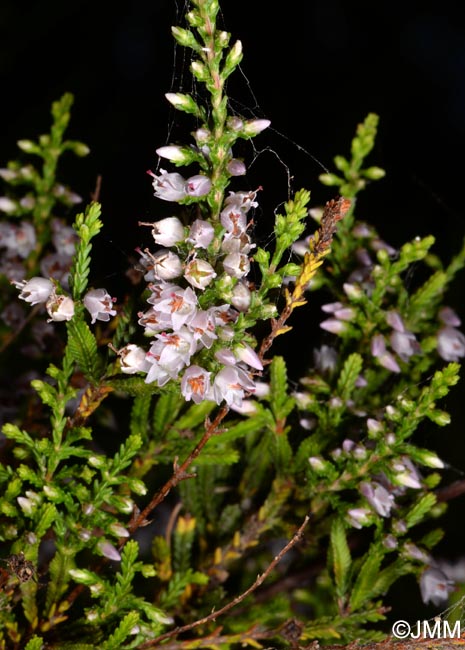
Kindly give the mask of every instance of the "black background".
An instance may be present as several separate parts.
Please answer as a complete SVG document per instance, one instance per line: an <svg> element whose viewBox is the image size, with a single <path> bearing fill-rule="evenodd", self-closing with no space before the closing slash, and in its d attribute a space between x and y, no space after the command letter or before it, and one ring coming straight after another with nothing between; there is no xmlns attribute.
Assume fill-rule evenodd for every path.
<svg viewBox="0 0 465 650"><path fill-rule="evenodd" d="M242 187L262 185L259 218L271 223L275 207L301 185L311 189L315 206L332 197L331 189L320 186L317 179L324 167L332 169L332 156L347 153L356 125L371 111L380 115L379 137L370 162L386 169L388 178L369 187L359 200L358 216L375 224L383 237L396 246L417 235L434 234L437 238L436 250L445 260L458 250L465 231L463 202L465 126L465 30L459 2L346 2L335 0L290 0L278 3L248 0L223 1L221 25L243 42L245 58L228 89L236 111L271 119L272 127L253 142L257 150L266 149L255 161ZM167 206L154 199L146 170L157 166L156 148L170 141L186 141L189 130L164 99L165 91L192 90L187 73L189 60L181 48L174 48L169 26L183 23L184 4L165 0L129 2L122 6L92 1L21 3L3 0L0 4L0 164L16 156L15 139L33 137L48 129L50 104L68 90L76 95L69 135L90 145L92 156L77 163L68 159L64 170L72 187L87 199L101 173L105 232L97 248L102 276L114 279L127 267L127 259L135 247L149 241L136 222L166 216ZM462 383L443 405L453 412L454 425L440 432L433 428L425 445L434 444L456 469L454 479L465 466ZM438 550L452 559L462 555L465 536L462 525L463 497L452 504L446 540ZM451 290L449 302L465 321L464 273ZM250 160L255 156L252 147L243 152Z"/></svg>

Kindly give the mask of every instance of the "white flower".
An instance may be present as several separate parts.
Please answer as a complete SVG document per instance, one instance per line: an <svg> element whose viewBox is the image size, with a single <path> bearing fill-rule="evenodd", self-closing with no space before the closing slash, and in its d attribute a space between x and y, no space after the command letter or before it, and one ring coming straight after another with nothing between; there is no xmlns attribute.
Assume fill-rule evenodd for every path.
<svg viewBox="0 0 465 650"><path fill-rule="evenodd" d="M116 315L116 310L112 309L113 300L109 294L105 289L100 288L100 289L91 290L86 293L83 299L83 304L90 313L92 318L91 323L94 324L96 320L104 321L105 322L109 321L110 317Z"/></svg>
<svg viewBox="0 0 465 650"><path fill-rule="evenodd" d="M231 205L227 205L220 213L220 220L222 225L226 230L227 232L232 233L236 237L245 232L247 225L247 219L245 211L233 203Z"/></svg>
<svg viewBox="0 0 465 650"><path fill-rule="evenodd" d="M118 354L120 362L121 371L126 374L134 374L138 372L148 372L150 365L146 358L146 351L134 344L128 344L123 349L119 350Z"/></svg>
<svg viewBox="0 0 465 650"><path fill-rule="evenodd" d="M192 364L185 372L181 381L181 392L186 400L187 401L193 400L192 401L197 404L205 399L210 390L210 379L211 373L200 367Z"/></svg>
<svg viewBox="0 0 465 650"><path fill-rule="evenodd" d="M61 295L57 295L54 291L46 303L46 309L50 316L48 322L55 321L70 321L74 315L74 302L69 296Z"/></svg>
<svg viewBox="0 0 465 650"><path fill-rule="evenodd" d="M224 258L223 263L223 267L226 273L231 276L239 279L247 275L250 270L250 263L249 258L245 255L241 253L230 253Z"/></svg>
<svg viewBox="0 0 465 650"><path fill-rule="evenodd" d="M199 342L205 348L210 349L214 341L218 338L215 332L215 325L214 308L210 308L208 311L201 310L197 310L194 317L189 321L188 326L190 330L193 334L194 340Z"/></svg>
<svg viewBox="0 0 465 650"><path fill-rule="evenodd" d="M194 246L194 248L207 248L213 240L214 234L214 228L208 221L197 219L192 224L190 227L189 235L186 241Z"/></svg>
<svg viewBox="0 0 465 650"><path fill-rule="evenodd" d="M40 277L34 277L28 281L14 282L15 286L22 291L20 292L19 298L33 305L46 302L50 296L53 290L53 283L48 279Z"/></svg>
<svg viewBox="0 0 465 650"><path fill-rule="evenodd" d="M173 290L164 290L158 300L152 300L155 309L159 314L164 316L169 325L173 330L178 331L182 326L191 321L197 311L197 297L194 291L190 288L183 289L179 287L173 287Z"/></svg>
<svg viewBox="0 0 465 650"><path fill-rule="evenodd" d="M163 280L171 280L179 277L182 273L182 264L180 259L178 256L167 249L163 249L151 256L153 265L153 272L156 278Z"/></svg>
<svg viewBox="0 0 465 650"><path fill-rule="evenodd" d="M151 224L139 222L139 225L152 225L152 235L155 243L165 247L171 247L184 239L184 228L180 220L176 217L167 217Z"/></svg>
<svg viewBox="0 0 465 650"><path fill-rule="evenodd" d="M171 318L166 314L161 313L152 307L145 312L138 312L139 317L138 324L145 328L145 334L151 334L155 332L160 332L172 326Z"/></svg>
<svg viewBox="0 0 465 650"><path fill-rule="evenodd" d="M159 176L150 171L148 172L153 178L152 184L155 192L155 196L163 200L176 202L182 200L186 195L186 180L178 173L169 173L161 168Z"/></svg>
<svg viewBox="0 0 465 650"><path fill-rule="evenodd" d="M211 264L204 260L200 259L193 259L187 266L184 273L184 277L193 287L203 290L208 286L217 275Z"/></svg>
<svg viewBox="0 0 465 650"><path fill-rule="evenodd" d="M219 371L214 380L213 387L213 396L218 405L224 400L230 406L234 405L240 407L244 397L245 391L252 393L255 389L255 385L246 372L236 367L231 366L227 366Z"/></svg>

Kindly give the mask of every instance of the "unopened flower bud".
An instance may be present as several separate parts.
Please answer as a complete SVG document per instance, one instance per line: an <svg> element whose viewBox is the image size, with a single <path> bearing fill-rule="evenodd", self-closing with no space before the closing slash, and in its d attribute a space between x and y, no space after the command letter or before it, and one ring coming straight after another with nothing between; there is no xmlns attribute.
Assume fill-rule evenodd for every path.
<svg viewBox="0 0 465 650"><path fill-rule="evenodd" d="M121 561L121 556L117 549L109 542L105 540L102 540L97 543L97 548L100 553L105 557L111 560L116 561Z"/></svg>
<svg viewBox="0 0 465 650"><path fill-rule="evenodd" d="M251 302L251 293L247 286L242 282L238 282L234 287L230 300L231 304L240 312L245 312L249 309Z"/></svg>
<svg viewBox="0 0 465 650"><path fill-rule="evenodd" d="M198 197L204 196L210 192L211 186L211 181L206 175L200 174L191 177L187 179L186 184L186 192L189 196Z"/></svg>
<svg viewBox="0 0 465 650"><path fill-rule="evenodd" d="M0 197L0 211L7 213L5 214L10 214L14 213L17 209L18 207L17 203L13 201L7 197Z"/></svg>
<svg viewBox="0 0 465 650"><path fill-rule="evenodd" d="M189 157L185 154L180 146L174 145L168 145L156 149L156 153L161 157L169 160L175 163L185 163Z"/></svg>
<svg viewBox="0 0 465 650"><path fill-rule="evenodd" d="M245 165L243 161L238 159L231 159L227 165L227 169L231 176L240 176L245 175L247 170Z"/></svg>
<svg viewBox="0 0 465 650"><path fill-rule="evenodd" d="M270 126L271 123L270 120L264 119L256 119L245 122L243 130L245 135L253 137Z"/></svg>

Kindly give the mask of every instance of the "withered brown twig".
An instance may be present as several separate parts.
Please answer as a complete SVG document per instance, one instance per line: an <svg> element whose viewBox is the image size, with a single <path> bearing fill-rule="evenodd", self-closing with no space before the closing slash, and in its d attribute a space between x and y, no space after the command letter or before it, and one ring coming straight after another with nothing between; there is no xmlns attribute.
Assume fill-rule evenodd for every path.
<svg viewBox="0 0 465 650"><path fill-rule="evenodd" d="M285 555L301 540L304 530L308 524L310 516L306 516L303 522L291 539L273 559L262 574L258 575L253 584L246 590L220 609L206 616L191 623L176 628L140 645L137 650L144 650L156 646L162 641L193 629L208 622L215 620L233 608L240 603L252 593L265 581L268 576Z"/></svg>

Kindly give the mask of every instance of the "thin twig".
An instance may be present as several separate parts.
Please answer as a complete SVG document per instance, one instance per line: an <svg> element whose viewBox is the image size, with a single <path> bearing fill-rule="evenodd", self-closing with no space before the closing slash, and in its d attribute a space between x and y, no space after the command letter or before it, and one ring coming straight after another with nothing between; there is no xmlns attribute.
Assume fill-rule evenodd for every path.
<svg viewBox="0 0 465 650"><path fill-rule="evenodd" d="M210 614L189 624L179 627L139 646L139 650L152 647L164 640L193 629L208 622L215 620L239 604L260 586L281 560L302 538L303 532L309 521L309 516L306 516L302 524L292 538L278 554L273 559L263 573L258 576L253 584L248 589L228 603L218 611L214 611Z"/></svg>
<svg viewBox="0 0 465 650"><path fill-rule="evenodd" d="M228 406L224 405L219 411L215 419L211 422L207 420L205 432L200 441L180 466L177 465L177 461L175 458L173 475L154 496L150 502L142 512L133 517L127 528L132 534L140 527L147 523L147 516L164 500L171 490L181 481L191 477L186 471L198 456L210 438L219 432L219 426L229 410ZM66 599L68 603L72 603L80 594L84 589L84 585L79 583ZM108 562L106 558L102 558L99 565L93 570L97 572ZM121 538L118 545L121 549L129 538Z"/></svg>
<svg viewBox="0 0 465 650"><path fill-rule="evenodd" d="M185 472L195 460L212 436L218 433L220 424L229 411L228 405L222 406L214 420L211 422L207 421L206 429L201 439L182 464L178 466L176 460L174 464L174 471L171 477L153 497L149 504L139 513L134 515L128 527L129 532L132 534L140 527L147 524L147 518L150 514L167 496L171 490L178 485L181 481L193 477Z"/></svg>

